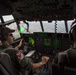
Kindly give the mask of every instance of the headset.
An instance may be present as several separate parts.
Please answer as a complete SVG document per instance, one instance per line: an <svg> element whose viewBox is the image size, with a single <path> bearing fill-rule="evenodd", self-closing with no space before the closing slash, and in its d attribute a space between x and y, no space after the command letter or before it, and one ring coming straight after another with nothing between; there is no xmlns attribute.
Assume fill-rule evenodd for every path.
<svg viewBox="0 0 76 75"><path fill-rule="evenodd" d="M6 41L7 40L6 36L2 34L0 38L1 38L1 41Z"/></svg>
<svg viewBox="0 0 76 75"><path fill-rule="evenodd" d="M4 28L2 27L0 27L0 40L2 41L6 41L7 39L7 38L3 32Z"/></svg>
<svg viewBox="0 0 76 75"><path fill-rule="evenodd" d="M74 22L71 26L71 28L69 32L70 40L73 41L74 41L74 39L72 33L73 30L76 26L76 22Z"/></svg>

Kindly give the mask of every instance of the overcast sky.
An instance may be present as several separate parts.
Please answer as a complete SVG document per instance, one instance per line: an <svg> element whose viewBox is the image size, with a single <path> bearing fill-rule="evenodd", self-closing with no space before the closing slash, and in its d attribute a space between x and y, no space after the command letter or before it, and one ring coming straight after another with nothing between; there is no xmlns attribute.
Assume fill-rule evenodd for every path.
<svg viewBox="0 0 76 75"><path fill-rule="evenodd" d="M46 20L44 23L43 21L43 24L45 32L54 32L55 30L55 21L53 21L50 23L49 24ZM30 27L29 28L30 32L38 32L42 31L40 26L40 22L34 22L36 21L32 22L29 22ZM57 32L60 32L65 33L66 31L65 30L65 26L64 21L57 21ZM12 15L10 16L3 16L5 22L6 21L13 19ZM68 21L67 24L68 22L68 27L70 30L70 26L72 22L73 21ZM13 23L12 28L15 28L15 25Z"/></svg>

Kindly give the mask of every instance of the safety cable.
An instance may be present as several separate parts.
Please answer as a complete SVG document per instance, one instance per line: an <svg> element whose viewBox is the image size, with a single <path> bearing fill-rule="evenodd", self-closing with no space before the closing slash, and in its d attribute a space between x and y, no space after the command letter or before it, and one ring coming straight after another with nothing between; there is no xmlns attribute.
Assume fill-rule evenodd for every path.
<svg viewBox="0 0 76 75"><path fill-rule="evenodd" d="M55 21L55 33L57 33L57 21Z"/></svg>

